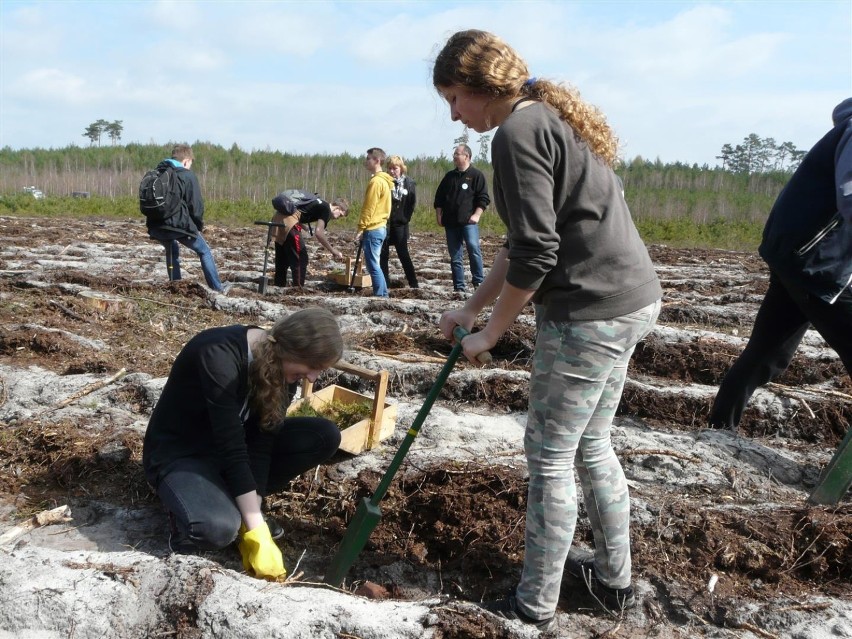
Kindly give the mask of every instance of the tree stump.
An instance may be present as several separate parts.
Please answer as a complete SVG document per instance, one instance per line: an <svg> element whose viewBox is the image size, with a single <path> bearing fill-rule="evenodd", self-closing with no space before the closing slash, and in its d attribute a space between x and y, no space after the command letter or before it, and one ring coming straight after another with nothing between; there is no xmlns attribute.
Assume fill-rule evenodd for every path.
<svg viewBox="0 0 852 639"><path fill-rule="evenodd" d="M86 304L102 312L110 312L134 306L133 302L129 299L99 291L89 290L85 290L78 293Z"/></svg>

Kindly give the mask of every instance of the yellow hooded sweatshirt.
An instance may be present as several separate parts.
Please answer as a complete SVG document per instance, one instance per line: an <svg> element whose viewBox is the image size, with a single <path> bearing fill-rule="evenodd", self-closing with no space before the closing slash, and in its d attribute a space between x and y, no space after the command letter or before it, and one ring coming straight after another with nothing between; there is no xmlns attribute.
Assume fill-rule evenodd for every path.
<svg viewBox="0 0 852 639"><path fill-rule="evenodd" d="M377 229L385 225L390 214L392 201L393 178L387 173L380 170L371 177L365 193L365 197L357 227L358 232L373 230Z"/></svg>

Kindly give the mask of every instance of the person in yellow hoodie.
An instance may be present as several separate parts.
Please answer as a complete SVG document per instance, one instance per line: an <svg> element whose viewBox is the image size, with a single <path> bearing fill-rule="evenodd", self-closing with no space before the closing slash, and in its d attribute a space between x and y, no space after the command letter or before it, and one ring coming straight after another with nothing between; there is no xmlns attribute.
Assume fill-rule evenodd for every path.
<svg viewBox="0 0 852 639"><path fill-rule="evenodd" d="M366 268L371 278L374 297L389 297L387 283L380 267L381 249L387 234L386 224L391 210L394 179L381 168L387 156L382 149L374 147L366 150L365 167L372 175L368 183L357 228L356 242L360 242Z"/></svg>

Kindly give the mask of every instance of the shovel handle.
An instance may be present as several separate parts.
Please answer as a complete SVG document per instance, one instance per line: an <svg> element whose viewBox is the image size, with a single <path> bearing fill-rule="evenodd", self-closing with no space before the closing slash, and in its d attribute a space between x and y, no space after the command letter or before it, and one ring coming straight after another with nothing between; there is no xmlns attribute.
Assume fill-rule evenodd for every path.
<svg viewBox="0 0 852 639"><path fill-rule="evenodd" d="M254 224L257 225L262 225L270 227L285 227L288 225L281 223L272 222L260 221L255 221Z"/></svg>
<svg viewBox="0 0 852 639"><path fill-rule="evenodd" d="M460 326L456 326L453 331L453 336L457 343L461 345L462 339L470 334L467 330ZM477 360L484 365L488 365L492 363L493 359L491 354L489 351L485 351L477 355Z"/></svg>

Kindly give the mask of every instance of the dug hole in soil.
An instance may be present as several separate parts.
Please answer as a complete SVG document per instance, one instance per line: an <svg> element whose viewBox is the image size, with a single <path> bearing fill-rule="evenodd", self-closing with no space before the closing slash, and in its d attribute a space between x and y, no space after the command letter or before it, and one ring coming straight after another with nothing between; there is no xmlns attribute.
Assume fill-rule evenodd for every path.
<svg viewBox="0 0 852 639"><path fill-rule="evenodd" d="M410 243L421 287L409 290L392 251L390 299L335 284L328 274L343 269L313 239L307 286L258 292L264 245L264 228L211 227L205 232L223 279L235 284L226 297L206 289L196 255L182 251L183 281L166 282L162 247L148 239L141 219L118 221L1 217L0 233L0 637L347 638L514 638L538 636L531 628L484 613L477 602L502 596L519 578L523 560L527 479L522 444L534 323L529 309L495 347L493 365L482 369L459 360L383 501L381 520L339 590L321 582L360 499L372 494L451 350L436 328L440 313L455 304L443 236L416 233ZM810 331L788 372L756 393L737 433L707 429L706 416L719 381L744 345L767 283L766 268L755 254L651 246L651 254L665 290L660 325L635 351L614 432L614 443L631 485L633 574L640 605L615 616L600 609L583 584L565 575L554 637L774 637L795 638L852 637L852 507L848 496L835 507L811 507L805 501L848 427L852 410L852 384L836 354ZM341 453L268 501L286 531L281 544L291 578L281 584L259 581L245 574L236 548L194 556L170 553L166 515L143 478L140 455L144 430L175 355L189 338L204 328L237 323L268 326L280 316L311 304L329 308L338 316L347 344L345 361L389 375L387 401L398 409L394 434L359 456ZM371 381L332 369L319 378L315 390L335 384L372 397ZM589 547L592 536L581 504L575 544ZM67 505L52 524L32 525L32 515ZM350 235L343 230L331 236L333 245L354 255ZM500 246L500 238L482 239L487 264Z"/></svg>

